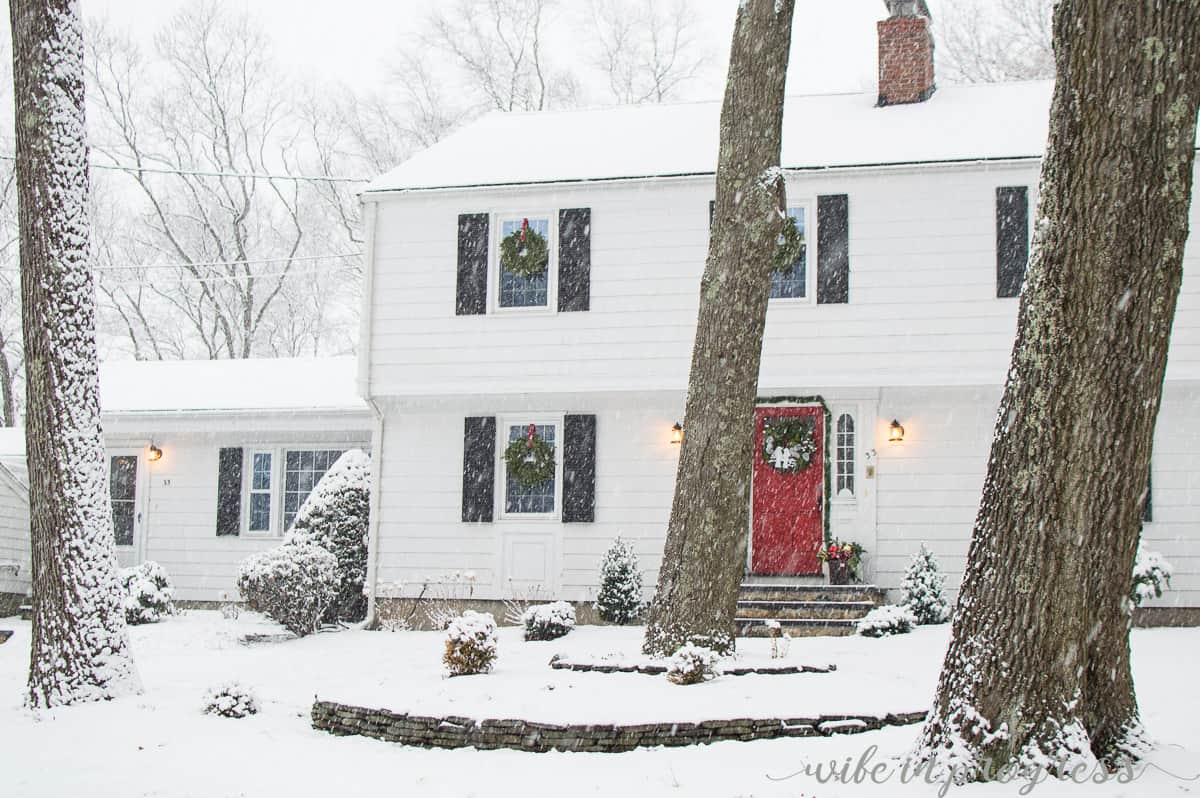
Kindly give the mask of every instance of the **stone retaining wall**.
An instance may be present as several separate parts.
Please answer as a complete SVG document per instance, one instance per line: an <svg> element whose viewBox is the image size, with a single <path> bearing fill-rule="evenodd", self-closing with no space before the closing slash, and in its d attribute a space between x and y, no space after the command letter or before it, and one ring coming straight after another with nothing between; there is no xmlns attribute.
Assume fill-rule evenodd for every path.
<svg viewBox="0 0 1200 798"><path fill-rule="evenodd" d="M925 712L875 715L833 715L809 717L757 719L746 718L676 723L656 723L625 725L603 724L569 725L530 722L518 719L474 719L458 716L435 717L412 715L316 700L312 708L312 726L337 735L357 735L426 748L445 748L512 749L541 753L550 750L613 753L629 751L641 747L693 745L721 741L745 741L786 737L809 737L870 731L886 726L916 724L924 719Z"/></svg>
<svg viewBox="0 0 1200 798"><path fill-rule="evenodd" d="M667 673L666 665L645 663L625 665L601 662L579 662L555 655L550 661L550 668L580 672L615 673L636 673L650 675L661 675ZM733 666L721 667L721 675L728 676L757 675L787 675L803 673L830 673L837 670L836 665L796 665Z"/></svg>

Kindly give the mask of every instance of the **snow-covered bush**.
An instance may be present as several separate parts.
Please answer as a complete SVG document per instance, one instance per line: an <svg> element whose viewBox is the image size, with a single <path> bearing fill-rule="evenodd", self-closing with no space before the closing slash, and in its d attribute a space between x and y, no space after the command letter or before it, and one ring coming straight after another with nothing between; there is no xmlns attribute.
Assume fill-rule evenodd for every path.
<svg viewBox="0 0 1200 798"><path fill-rule="evenodd" d="M290 543L250 556L241 563L237 586L251 608L263 613L300 637L318 631L322 618L338 593L337 560L321 546Z"/></svg>
<svg viewBox="0 0 1200 798"><path fill-rule="evenodd" d="M945 579L932 552L922 543L919 552L914 556L901 585L901 605L909 610L919 624L939 624L948 621L950 616L950 607L944 591Z"/></svg>
<svg viewBox="0 0 1200 798"><path fill-rule="evenodd" d="M479 613L468 609L460 616L452 621L447 628L443 661L450 676L477 674L490 671L497 655L498 643L495 620L490 613Z"/></svg>
<svg viewBox="0 0 1200 798"><path fill-rule="evenodd" d="M552 603L531 606L523 613L522 620L525 629L524 636L527 641L543 641L556 639L564 636L575 628L576 620L574 608L567 602L560 601Z"/></svg>
<svg viewBox="0 0 1200 798"><path fill-rule="evenodd" d="M905 607L893 605L884 605L873 609L862 619L857 623L857 631L859 635L871 637L881 637L891 635L909 633L917 623L916 617Z"/></svg>
<svg viewBox="0 0 1200 798"><path fill-rule="evenodd" d="M693 684L709 680L720 674L717 664L721 657L719 653L711 649L695 645L690 642L680 647L667 661L666 677L673 683L683 685Z"/></svg>
<svg viewBox="0 0 1200 798"><path fill-rule="evenodd" d="M770 655L771 659L781 659L786 658L790 649L791 639L790 635L783 630L780 622L772 619L764 620L764 625L768 630L768 634L771 640Z"/></svg>
<svg viewBox="0 0 1200 798"><path fill-rule="evenodd" d="M354 449L344 452L322 478L299 509L285 539L284 543L308 543L320 546L333 554L337 561L338 591L336 598L326 611L325 621L359 621L365 617L367 604L363 591L366 575L368 523L370 507L370 458L363 450Z"/></svg>
<svg viewBox="0 0 1200 798"><path fill-rule="evenodd" d="M139 565L121 570L120 578L124 591L123 605L127 623L132 625L154 623L160 621L164 615L174 614L173 590L165 569L155 561L146 561Z"/></svg>
<svg viewBox="0 0 1200 798"><path fill-rule="evenodd" d="M1173 571L1173 567L1160 553L1148 550L1139 542L1132 578L1130 597L1134 606L1139 606L1144 602L1162 596L1164 590L1168 588Z"/></svg>
<svg viewBox="0 0 1200 798"><path fill-rule="evenodd" d="M624 624L637 620L642 608L642 577L636 553L631 545L618 536L607 551L601 564L600 585L595 607L601 618L611 623Z"/></svg>
<svg viewBox="0 0 1200 798"><path fill-rule="evenodd" d="M237 682L230 682L211 689L208 694L204 709L205 714L213 714L233 718L243 718L258 712L258 702L252 691Z"/></svg>

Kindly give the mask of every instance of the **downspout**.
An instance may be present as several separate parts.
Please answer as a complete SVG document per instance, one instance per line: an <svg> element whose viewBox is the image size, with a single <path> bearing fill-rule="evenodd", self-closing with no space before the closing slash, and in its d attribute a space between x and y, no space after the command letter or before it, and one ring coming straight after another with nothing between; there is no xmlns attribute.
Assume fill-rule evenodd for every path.
<svg viewBox="0 0 1200 798"><path fill-rule="evenodd" d="M376 201L361 198L365 234L364 249L365 258L363 296L357 362L357 392L371 410L374 418L371 459L372 463L368 537L367 567L365 585L368 601L365 628L377 628L376 607L380 517L381 476L383 452L384 414L371 394L370 373L370 359L373 325L373 283L375 260L374 242L378 206Z"/></svg>

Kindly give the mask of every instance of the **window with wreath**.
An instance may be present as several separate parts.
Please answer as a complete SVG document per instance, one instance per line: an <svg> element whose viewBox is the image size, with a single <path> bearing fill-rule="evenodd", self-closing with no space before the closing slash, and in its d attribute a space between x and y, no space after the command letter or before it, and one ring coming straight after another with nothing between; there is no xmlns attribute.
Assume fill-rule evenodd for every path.
<svg viewBox="0 0 1200 798"><path fill-rule="evenodd" d="M550 269L551 265L550 242L551 235L549 217L521 217L500 218L497 260L499 265L497 298L499 308L543 308L549 306Z"/></svg>
<svg viewBox="0 0 1200 798"><path fill-rule="evenodd" d="M855 494L855 453L856 439L855 424L853 416L848 413L843 413L838 416L835 433L836 439L836 484L835 497L840 498L853 498Z"/></svg>
<svg viewBox="0 0 1200 798"><path fill-rule="evenodd" d="M802 206L788 208L788 218L792 226L781 238L776 267L772 272L771 298L804 298L808 297L807 284L807 261L806 208Z"/></svg>
<svg viewBox="0 0 1200 798"><path fill-rule="evenodd" d="M558 476L558 424L531 422L507 423L503 428L502 460L504 492L504 514L509 515L547 515L555 513Z"/></svg>

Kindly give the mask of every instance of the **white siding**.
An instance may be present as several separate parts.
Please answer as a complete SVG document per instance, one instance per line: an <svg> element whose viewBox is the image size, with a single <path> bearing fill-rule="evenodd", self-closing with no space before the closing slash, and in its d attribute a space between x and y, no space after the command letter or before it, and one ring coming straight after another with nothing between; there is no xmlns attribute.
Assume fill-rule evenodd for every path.
<svg viewBox="0 0 1200 798"><path fill-rule="evenodd" d="M0 593L24 594L30 586L30 546L27 490L7 472L0 471L0 564L8 562L16 563L19 570L15 575L6 570L0 571Z"/></svg>
<svg viewBox="0 0 1200 798"><path fill-rule="evenodd" d="M935 554L948 577L948 587L956 593L964 571L970 536L983 486L1000 389L946 389L933 392L920 389L885 390L880 401L880 424L876 434L879 460L878 549L869 555L875 581L884 588L897 589L911 558L923 541ZM1176 569L1171 590L1153 605L1200 607L1200 518L1197 513L1200 489L1200 383L1168 385L1157 425L1152 463L1153 519L1142 533L1147 546L1164 554ZM886 443L886 420L894 416L904 421L905 441L901 444Z"/></svg>
<svg viewBox="0 0 1200 798"><path fill-rule="evenodd" d="M373 240L374 270L370 302L369 383L372 396L678 389L685 387L708 232L708 204L713 195L711 178L554 187L403 194L380 198ZM769 311L760 384L766 394L802 373L811 384L844 386L1001 385L1014 335L1017 300L995 298L995 187L1028 184L1034 204L1038 166L1029 164L790 174L790 205L823 194L847 193L850 212L850 302L842 306L773 301ZM465 212L520 213L581 206L592 208L591 311L455 316L456 216ZM1168 372L1171 379L1200 378L1200 249L1193 243L1188 252ZM815 243L815 202L811 202L809 241ZM1193 227L1200 228L1200 210L1193 208ZM815 247L809 248L809 265L816 265Z"/></svg>

